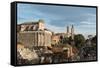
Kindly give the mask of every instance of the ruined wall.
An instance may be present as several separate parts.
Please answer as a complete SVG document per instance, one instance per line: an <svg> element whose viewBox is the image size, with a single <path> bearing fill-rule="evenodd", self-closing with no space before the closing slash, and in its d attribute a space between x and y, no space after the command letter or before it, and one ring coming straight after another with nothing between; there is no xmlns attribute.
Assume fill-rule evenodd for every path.
<svg viewBox="0 0 100 68"><path fill-rule="evenodd" d="M27 47L31 47L35 46L34 42L38 40L33 38L35 38L35 33L31 33L27 32L23 33L25 32L20 32L22 33L18 33L17 36L17 42L19 42L23 44L23 45Z"/></svg>
<svg viewBox="0 0 100 68"><path fill-rule="evenodd" d="M17 35L17 42L19 42L26 46L27 47L31 48L35 46L51 46L51 34L47 32L43 31L25 31L23 32L19 32Z"/></svg>

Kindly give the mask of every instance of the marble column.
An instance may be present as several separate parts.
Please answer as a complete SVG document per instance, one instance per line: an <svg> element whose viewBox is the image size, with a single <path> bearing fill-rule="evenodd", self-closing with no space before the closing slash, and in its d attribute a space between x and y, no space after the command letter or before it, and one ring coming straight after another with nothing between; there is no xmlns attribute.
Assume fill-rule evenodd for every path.
<svg viewBox="0 0 100 68"><path fill-rule="evenodd" d="M45 37L46 33L44 33L44 46L46 46L46 35Z"/></svg>
<svg viewBox="0 0 100 68"><path fill-rule="evenodd" d="M43 47L44 45L44 39L45 41L44 36L44 31L42 37L43 35Z"/></svg>
<svg viewBox="0 0 100 68"><path fill-rule="evenodd" d="M34 45L35 47L35 33L33 33L33 35Z"/></svg>
<svg viewBox="0 0 100 68"><path fill-rule="evenodd" d="M37 47L38 45L38 31L37 34L37 39L36 37L37 41Z"/></svg>
<svg viewBox="0 0 100 68"><path fill-rule="evenodd" d="M43 46L43 33L41 31L41 46Z"/></svg>
<svg viewBox="0 0 100 68"><path fill-rule="evenodd" d="M36 47L36 33L34 33L34 44Z"/></svg>
<svg viewBox="0 0 100 68"><path fill-rule="evenodd" d="M39 46L41 46L41 33L39 31Z"/></svg>

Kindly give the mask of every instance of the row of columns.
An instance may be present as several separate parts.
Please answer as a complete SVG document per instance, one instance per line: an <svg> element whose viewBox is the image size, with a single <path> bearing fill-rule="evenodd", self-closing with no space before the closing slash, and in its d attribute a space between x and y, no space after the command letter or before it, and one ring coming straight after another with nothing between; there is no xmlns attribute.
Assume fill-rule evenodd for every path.
<svg viewBox="0 0 100 68"><path fill-rule="evenodd" d="M17 37L19 37L19 41L23 42L25 44L23 45L30 46L30 45L33 46L46 46L51 45L51 34L47 32L41 31L36 31L32 32L34 31L30 32L32 31L27 32L29 31L25 32L19 33L21 34Z"/></svg>
<svg viewBox="0 0 100 68"><path fill-rule="evenodd" d="M48 40L45 40L45 36L46 37L44 32L35 32L34 35L33 39L34 37L34 45L37 46L45 46L45 42Z"/></svg>

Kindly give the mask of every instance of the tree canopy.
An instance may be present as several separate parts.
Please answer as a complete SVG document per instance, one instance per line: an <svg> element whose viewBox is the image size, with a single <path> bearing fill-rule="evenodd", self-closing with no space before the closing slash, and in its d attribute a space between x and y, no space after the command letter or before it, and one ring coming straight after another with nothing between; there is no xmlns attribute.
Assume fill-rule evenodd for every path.
<svg viewBox="0 0 100 68"><path fill-rule="evenodd" d="M85 40L85 39L83 35L82 34L78 34L74 36L75 46L78 48L82 47L83 44L84 46Z"/></svg>

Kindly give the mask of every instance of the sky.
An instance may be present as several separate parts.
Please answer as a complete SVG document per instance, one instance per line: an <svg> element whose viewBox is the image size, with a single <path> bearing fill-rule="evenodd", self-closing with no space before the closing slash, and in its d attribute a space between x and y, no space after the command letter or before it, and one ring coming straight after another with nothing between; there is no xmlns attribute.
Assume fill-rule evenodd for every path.
<svg viewBox="0 0 100 68"><path fill-rule="evenodd" d="M82 34L86 36L92 34L90 35L95 35L96 33L96 8L90 7L83 7L67 6L61 6L45 5L29 4L18 3L17 8L17 23L20 24L25 22L38 21L39 19L43 19L45 22L45 27L51 30L52 31L57 33L57 32L61 33L62 32L66 32L66 28L68 25L71 29L71 25L74 25L75 34Z"/></svg>

